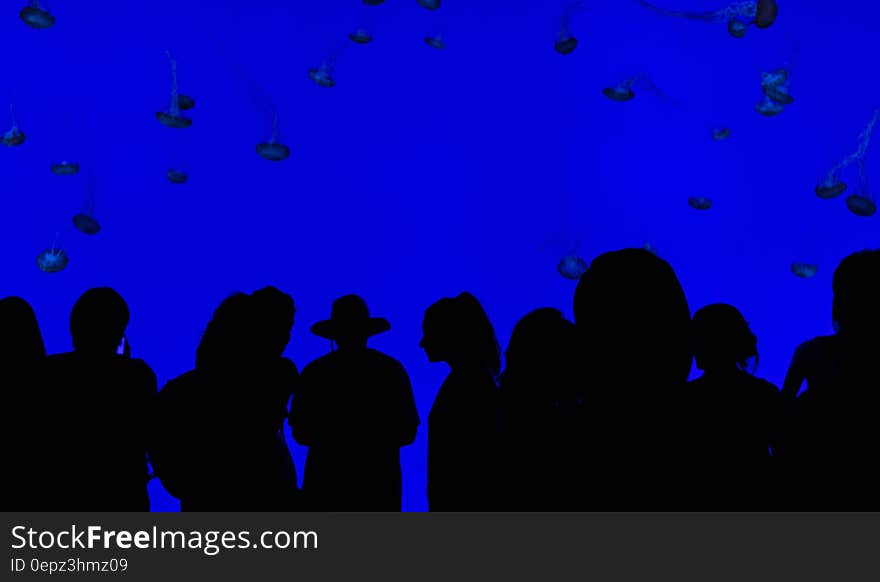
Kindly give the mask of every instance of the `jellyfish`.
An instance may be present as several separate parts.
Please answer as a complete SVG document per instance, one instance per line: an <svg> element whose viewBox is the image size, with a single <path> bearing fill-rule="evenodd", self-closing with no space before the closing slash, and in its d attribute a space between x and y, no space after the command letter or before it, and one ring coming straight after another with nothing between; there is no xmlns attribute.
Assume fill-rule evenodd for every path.
<svg viewBox="0 0 880 582"><path fill-rule="evenodd" d="M562 258L557 267L558 272L565 278L571 280L577 280L588 270L588 263L583 259L572 252Z"/></svg>
<svg viewBox="0 0 880 582"><path fill-rule="evenodd" d="M20 12L21 19L29 26L35 29L48 29L55 25L55 18L45 9L40 6L39 0L30 0L28 4Z"/></svg>
<svg viewBox="0 0 880 582"><path fill-rule="evenodd" d="M171 100L168 112L157 112L156 116L160 123L172 128L186 128L192 126L192 120L181 115L181 110L183 110L188 106L194 106L194 101L189 97L183 96L183 100L178 92L177 64L170 51L166 50L166 54L170 62L172 74ZM182 100L184 107L181 107Z"/></svg>
<svg viewBox="0 0 880 582"><path fill-rule="evenodd" d="M362 4L369 6L378 6L384 4L385 0L362 0Z"/></svg>
<svg viewBox="0 0 880 582"><path fill-rule="evenodd" d="M440 8L441 4L441 0L417 0L419 4L424 8L430 10L436 10Z"/></svg>
<svg viewBox="0 0 880 582"><path fill-rule="evenodd" d="M745 36L747 29L755 20L758 10L758 3L754 1L743 1L735 2L720 10L700 12L692 11L676 11L657 6L644 0L637 0L642 6L656 13L667 16L711 23L726 22L728 33L735 38L741 38Z"/></svg>
<svg viewBox="0 0 880 582"><path fill-rule="evenodd" d="M67 160L63 160L56 163L51 164L51 170L53 174L60 176L74 175L79 173L79 164L75 162Z"/></svg>
<svg viewBox="0 0 880 582"><path fill-rule="evenodd" d="M788 71L784 68L780 68L770 73L762 73L762 80L761 85L764 95L781 105L789 105L793 103L794 99L789 92L789 80Z"/></svg>
<svg viewBox="0 0 880 582"><path fill-rule="evenodd" d="M623 102L632 100L635 96L634 87L638 85L641 89L647 90L663 96L662 91L645 75L639 72L639 74L619 82L613 86L607 87L602 90L603 95L612 101Z"/></svg>
<svg viewBox="0 0 880 582"><path fill-rule="evenodd" d="M56 239L51 248L45 250L40 253L37 258L37 265L41 271L48 273L55 273L64 270L68 264L69 259L66 253L61 249L57 247L57 235Z"/></svg>
<svg viewBox="0 0 880 582"><path fill-rule="evenodd" d="M438 50L442 50L446 48L445 41L440 33L432 36L427 36L424 40L427 45Z"/></svg>
<svg viewBox="0 0 880 582"><path fill-rule="evenodd" d="M289 157L290 153L289 147L283 144L278 142L278 119L277 112L274 113L272 135L268 142L261 143L256 146L257 153L263 158L270 161L281 161Z"/></svg>
<svg viewBox="0 0 880 582"><path fill-rule="evenodd" d="M97 234L101 229L99 222L90 212L80 212L73 216L72 221L76 229L84 234L92 236Z"/></svg>
<svg viewBox="0 0 880 582"><path fill-rule="evenodd" d="M771 26L776 20L778 13L778 6L776 0L758 0L756 9L755 24L758 29L765 29Z"/></svg>
<svg viewBox="0 0 880 582"><path fill-rule="evenodd" d="M858 166L860 182L863 190L867 191L864 167L864 162L875 126L880 118L880 109L877 109L858 138L858 147L855 152L849 155L829 170L822 181L816 186L815 192L818 197L825 199L835 198L846 192L847 186L842 179L842 173L850 165L855 162ZM856 214L862 216L851 206L849 198L852 198L855 208L864 212L871 209L871 204L864 204L863 199L871 203L871 198L864 193L858 193L848 198L847 205L850 210Z"/></svg>
<svg viewBox="0 0 880 582"><path fill-rule="evenodd" d="M578 46L579 42L570 29L570 21L573 14L584 9L586 2L585 0L574 0L568 2L562 13L560 30L554 43L554 47L557 53L564 55L572 54Z"/></svg>
<svg viewBox="0 0 880 582"><path fill-rule="evenodd" d="M330 88L335 86L335 81L332 75L335 64L335 59L329 59L324 61L320 67L309 69L308 73L310 79L318 85L325 88Z"/></svg>
<svg viewBox="0 0 880 582"><path fill-rule="evenodd" d="M188 180L188 175L185 171L175 168L167 169L166 176L169 182L175 184L185 184Z"/></svg>
<svg viewBox="0 0 880 582"><path fill-rule="evenodd" d="M814 277L818 271L818 267L816 264L799 262L795 262L791 264L791 272L796 276L800 278L807 279Z"/></svg>
<svg viewBox="0 0 880 582"><path fill-rule="evenodd" d="M0 140L5 146L10 147L19 146L25 142L26 136L18 127L14 111L13 105L10 105L10 110L12 121L12 127L6 132L5 132Z"/></svg>
<svg viewBox="0 0 880 582"><path fill-rule="evenodd" d="M349 34L349 37L354 43L363 45L371 43L373 41L373 37L370 32L363 28L359 28Z"/></svg>
<svg viewBox="0 0 880 582"><path fill-rule="evenodd" d="M755 105L755 111L762 115L768 117L776 116L784 111L784 107L780 104L769 97L765 96L764 100Z"/></svg>
<svg viewBox="0 0 880 582"><path fill-rule="evenodd" d="M846 202L847 207L854 215L862 217L868 217L873 216L876 212L876 204L872 196L869 192L865 169L864 159L858 160L859 175L859 179L857 191L847 197Z"/></svg>
<svg viewBox="0 0 880 582"><path fill-rule="evenodd" d="M715 141L724 141L730 138L731 132L730 128L724 127L720 127L722 128L717 128L713 130L712 136Z"/></svg>
<svg viewBox="0 0 880 582"><path fill-rule="evenodd" d="M694 209L699 211L703 211L708 210L713 206L712 200L707 197L688 197L688 205Z"/></svg>

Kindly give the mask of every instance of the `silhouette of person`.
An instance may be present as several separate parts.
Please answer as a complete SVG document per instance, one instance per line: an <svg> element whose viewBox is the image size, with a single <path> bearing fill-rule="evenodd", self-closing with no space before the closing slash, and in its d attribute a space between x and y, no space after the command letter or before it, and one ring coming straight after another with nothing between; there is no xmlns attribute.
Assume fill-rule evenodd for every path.
<svg viewBox="0 0 880 582"><path fill-rule="evenodd" d="M817 337L800 345L795 352L783 385L783 398L790 417L783 452L787 473L787 496L799 509L824 510L867 510L876 508L880 481L873 465L880 448L880 429L875 417L880 401L880 368L877 364L880 343L880 250L867 250L852 254L841 261L834 273L832 315L836 335ZM798 396L805 382L806 389Z"/></svg>
<svg viewBox="0 0 880 582"><path fill-rule="evenodd" d="M703 510L766 510L774 508L772 493L776 487L771 448L776 449L783 418L781 396L778 387L747 372L750 360L757 369L757 338L740 312L732 305L714 304L698 310L693 319L693 349L697 367L705 373L688 385L689 411L694 416L688 424L698 428L691 436L689 450L694 453L697 496L695 503Z"/></svg>
<svg viewBox="0 0 880 582"><path fill-rule="evenodd" d="M523 317L514 328L506 354L506 366L499 383L502 406L504 461L503 475L504 509L519 511L565 511L573 507L580 492L571 487L578 481L573 474L580 460L577 446L583 411L582 398L574 373L577 361L575 327L556 309L537 309Z"/></svg>
<svg viewBox="0 0 880 582"><path fill-rule="evenodd" d="M413 442L420 422L409 378L403 366L397 360L366 346L370 337L391 330L387 319L371 317L366 301L356 295L346 295L333 301L330 319L314 323L311 333L336 343L337 349L304 367L301 385L291 404L290 424L295 441L309 448L304 475L303 491L310 509L322 511L401 511L402 481L399 455L400 448Z"/></svg>
<svg viewBox="0 0 880 582"><path fill-rule="evenodd" d="M45 428L45 419L41 411L45 404L42 400L42 379L46 358L46 351L35 313L26 301L18 297L6 297L0 301L0 385L3 389L3 409L6 413L3 425L3 439L5 487L4 506L7 510L27 511L44 509L46 481L50 475L46 469L53 457L51 450L52 443Z"/></svg>
<svg viewBox="0 0 880 582"><path fill-rule="evenodd" d="M257 511L292 510L298 508L296 473L282 434L288 401L299 378L295 365L281 356L289 339L294 319L294 304L290 297L274 288L266 288L251 295L237 293L224 300L213 314L197 350L195 369L169 382L159 394L150 458L158 476L168 491L181 500L182 511Z"/></svg>
<svg viewBox="0 0 880 582"><path fill-rule="evenodd" d="M70 315L70 330L73 346L72 352L50 356L47 363L46 405L51 424L57 432L54 466L56 475L52 503L61 510L118 511L148 511L150 507L148 492L147 433L149 415L157 387L156 376L143 360L130 358L130 348L119 349L125 341L125 331L129 322L129 309L124 299L112 288L103 287L87 290L76 302Z"/></svg>
<svg viewBox="0 0 880 582"><path fill-rule="evenodd" d="M579 509L624 510L675 510L684 507L691 493L684 460L685 436L688 432L680 415L681 400L692 363L689 307L683 290L671 265L644 249L625 249L603 254L596 258L581 278L575 291L574 311L580 346L579 373L586 400L585 446L580 486L585 495Z"/></svg>
<svg viewBox="0 0 880 582"><path fill-rule="evenodd" d="M489 511L497 508L497 474L500 463L498 400L495 379L500 370L500 350L492 324L478 300L470 293L463 293L453 298L442 298L425 311L421 344L430 362L446 362L451 371L440 388L430 412L428 426L427 490L429 511Z"/></svg>

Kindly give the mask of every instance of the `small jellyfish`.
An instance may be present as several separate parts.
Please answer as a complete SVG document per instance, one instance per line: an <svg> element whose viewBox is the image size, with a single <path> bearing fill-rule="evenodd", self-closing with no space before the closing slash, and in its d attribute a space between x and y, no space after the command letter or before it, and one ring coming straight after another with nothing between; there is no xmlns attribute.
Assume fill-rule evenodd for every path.
<svg viewBox="0 0 880 582"><path fill-rule="evenodd" d="M778 6L776 0L758 0L756 9L755 24L758 29L765 29L771 26L775 21L778 15Z"/></svg>
<svg viewBox="0 0 880 582"><path fill-rule="evenodd" d="M778 115L784 111L784 106L768 97L767 97L762 101L755 105L755 111L764 116L771 117Z"/></svg>
<svg viewBox="0 0 880 582"><path fill-rule="evenodd" d="M725 126L721 128L717 128L713 130L712 136L715 141L724 141L730 138L731 130Z"/></svg>
<svg viewBox="0 0 880 582"><path fill-rule="evenodd" d="M758 11L758 3L751 1L743 1L735 2L720 10L703 12L670 10L650 3L645 0L638 0L643 7L661 15L666 16L710 23L726 23L728 32L732 37L741 38L745 36L748 26L754 22Z"/></svg>
<svg viewBox="0 0 880 582"><path fill-rule="evenodd" d="M791 272L796 276L800 278L807 279L814 277L818 271L818 266L814 264L810 263L795 262L791 264Z"/></svg>
<svg viewBox="0 0 880 582"><path fill-rule="evenodd" d="M362 4L369 6L378 6L384 4L385 0L362 0Z"/></svg>
<svg viewBox="0 0 880 582"><path fill-rule="evenodd" d="M688 205L694 209L699 211L703 211L708 210L713 206L712 200L706 197L688 197Z"/></svg>
<svg viewBox="0 0 880 582"><path fill-rule="evenodd" d="M25 142L26 138L25 134L18 128L13 106L10 104L10 110L12 121L12 127L6 132L5 132L0 140L6 147L14 147L19 146Z"/></svg>
<svg viewBox="0 0 880 582"><path fill-rule="evenodd" d="M157 112L156 116L159 122L168 127L175 128L189 128L192 124L192 120L181 115L181 97L178 91L177 64L170 51L166 50L166 54L170 62L172 74L171 101L170 106L167 112ZM194 106L194 102L190 97L183 96L183 106L190 105Z"/></svg>
<svg viewBox="0 0 880 582"><path fill-rule="evenodd" d="M586 3L585 0L575 0L569 2L565 7L561 16L561 21L560 30L554 42L554 48L556 52L562 55L568 55L574 52L580 43L571 31L570 26L570 21L573 14L578 11L583 10Z"/></svg>
<svg viewBox="0 0 880 582"><path fill-rule="evenodd" d="M847 197L846 202L847 207L854 215L861 217L869 217L874 215L877 209L876 204L867 194L853 194Z"/></svg>
<svg viewBox="0 0 880 582"><path fill-rule="evenodd" d="M373 41L373 37L370 32L363 28L359 28L353 32L349 34L349 37L354 43L363 45L371 43Z"/></svg>
<svg viewBox="0 0 880 582"><path fill-rule="evenodd" d="M613 86L605 87L602 91L603 95L611 100L619 102L626 102L632 100L635 96L634 87L638 84L641 88L655 93L663 97L663 94L655 84L649 79L645 75L640 73L632 77L619 82Z"/></svg>
<svg viewBox="0 0 880 582"><path fill-rule="evenodd" d="M442 35L439 34L431 36L427 36L424 40L427 45L438 50L442 50L446 48L445 40L443 39Z"/></svg>
<svg viewBox="0 0 880 582"><path fill-rule="evenodd" d="M185 184L188 180L188 176L187 172L179 169L172 168L167 170L166 175L169 182L175 184Z"/></svg>
<svg viewBox="0 0 880 582"><path fill-rule="evenodd" d="M424 8L430 10L436 10L440 8L441 4L441 0L417 0L419 4Z"/></svg>
<svg viewBox="0 0 880 582"><path fill-rule="evenodd" d="M309 77L313 82L322 87L327 88L331 88L335 86L335 81L332 76L334 65L332 61L326 61L318 68L313 68L308 70Z"/></svg>
<svg viewBox="0 0 880 582"><path fill-rule="evenodd" d="M877 109L858 138L858 146L855 152L849 155L829 170L822 182L816 188L816 194L821 198L833 198L838 196L846 190L846 184L841 178L842 172L853 163L857 163L859 179L856 189L867 191L867 179L865 173L865 159L870 143L874 129L880 119L880 109ZM857 193L847 198L847 206L855 214L862 216L869 216L873 214L873 201L867 195Z"/></svg>
<svg viewBox="0 0 880 582"><path fill-rule="evenodd" d="M733 37L738 39L740 38L744 38L748 30L748 23L740 18L731 18L728 22L727 27L728 33Z"/></svg>
<svg viewBox="0 0 880 582"><path fill-rule="evenodd" d="M818 197L824 199L830 199L838 197L845 192L847 188L847 183L833 179L829 180L827 179L815 187L815 192Z"/></svg>
<svg viewBox="0 0 880 582"><path fill-rule="evenodd" d="M789 105L793 103L794 99L789 92L789 79L787 69L781 68L769 73L763 73L761 85L763 92L765 96L782 105Z"/></svg>
<svg viewBox="0 0 880 582"><path fill-rule="evenodd" d="M43 251L38 255L36 262L41 271L48 273L55 273L63 270L68 266L69 259L66 253L61 249L57 247L57 240L53 244L51 248Z"/></svg>
<svg viewBox="0 0 880 582"><path fill-rule="evenodd" d="M282 161L289 157L290 153L289 147L279 142L278 141L278 119L277 112L274 113L272 136L268 142L261 143L256 146L257 153L263 158L270 161Z"/></svg>
<svg viewBox="0 0 880 582"><path fill-rule="evenodd" d="M588 265L586 261L572 252L564 257L558 264L557 269L560 274L565 278L571 280L578 280L588 269Z"/></svg>
<svg viewBox="0 0 880 582"><path fill-rule="evenodd" d="M178 96L178 106L181 111L186 111L194 109L195 105L195 100L191 97L186 95L180 94Z"/></svg>
<svg viewBox="0 0 880 582"><path fill-rule="evenodd" d="M66 160L63 160L51 165L51 169L52 173L59 176L74 175L79 172L79 164L75 162Z"/></svg>
<svg viewBox="0 0 880 582"><path fill-rule="evenodd" d="M29 26L35 29L48 29L55 25L55 18L45 9L40 6L39 0L30 0L28 4L20 12L21 19Z"/></svg>
<svg viewBox="0 0 880 582"><path fill-rule="evenodd" d="M84 234L92 236L97 234L102 229L97 219L89 212L81 212L74 215L72 221L76 229Z"/></svg>

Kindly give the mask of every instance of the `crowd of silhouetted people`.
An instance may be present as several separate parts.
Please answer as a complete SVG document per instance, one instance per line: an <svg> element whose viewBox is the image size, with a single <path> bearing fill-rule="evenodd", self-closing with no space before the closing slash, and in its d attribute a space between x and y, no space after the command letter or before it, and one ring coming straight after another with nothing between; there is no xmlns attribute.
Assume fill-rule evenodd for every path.
<svg viewBox="0 0 880 582"><path fill-rule="evenodd" d="M692 314L672 266L646 250L628 249L599 255L579 281L574 295L574 323L554 308L532 310L515 325L504 359L491 322L478 300L469 293L439 300L425 309L421 346L431 362L445 362L450 368L427 418L427 496L430 511L874 510L880 486L880 250L858 252L844 259L834 273L832 316L836 334L809 340L797 347L782 389L756 376L759 343L739 309L727 304L708 305ZM408 375L400 361L367 346L369 338L391 329L388 320L371 316L365 299L351 294L333 301L330 319L316 323L311 332L332 341L333 350L299 370L284 354L296 318L293 298L275 287L231 295L215 310L197 348L194 368L158 389L156 376L146 362L131 357L125 336L130 314L125 300L111 288L88 289L75 303L70 318L72 352L47 356L36 316L27 301L13 296L0 300L0 378L4 403L4 497L7 510L149 511L148 482L157 477L185 511L400 511L402 487L400 449L414 441L421 422ZM295 441L309 448L301 487L284 437L289 426ZM702 376L688 382L694 360Z"/></svg>

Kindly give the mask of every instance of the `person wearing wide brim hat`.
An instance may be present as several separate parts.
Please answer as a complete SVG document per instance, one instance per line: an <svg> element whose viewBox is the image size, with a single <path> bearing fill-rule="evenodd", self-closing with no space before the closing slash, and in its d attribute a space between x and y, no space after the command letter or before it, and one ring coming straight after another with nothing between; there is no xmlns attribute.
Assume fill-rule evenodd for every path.
<svg viewBox="0 0 880 582"><path fill-rule="evenodd" d="M416 436L419 419L411 384L405 369L399 361L366 345L370 337L390 330L391 326L387 319L372 317L364 299L355 295L346 295L333 302L330 319L315 323L310 330L316 335L334 342L338 348L312 362L304 368L290 408L290 423L294 439L302 445L309 447L302 489L309 509L321 511L400 511L402 496L402 477L400 465L400 448L412 443Z"/></svg>
<svg viewBox="0 0 880 582"><path fill-rule="evenodd" d="M330 319L317 322L311 327L311 331L317 336L337 342L341 339L344 341L349 339L353 340L364 339L389 331L392 327L387 319L371 317L368 307L364 299L356 295L347 295L333 301Z"/></svg>

